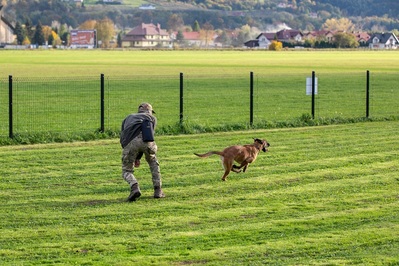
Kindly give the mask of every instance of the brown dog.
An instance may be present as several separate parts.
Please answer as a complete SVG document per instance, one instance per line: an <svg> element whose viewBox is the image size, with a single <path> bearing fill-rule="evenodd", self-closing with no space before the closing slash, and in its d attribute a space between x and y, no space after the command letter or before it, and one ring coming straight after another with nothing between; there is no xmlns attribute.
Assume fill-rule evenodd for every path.
<svg viewBox="0 0 399 266"><path fill-rule="evenodd" d="M222 152L216 151L211 151L207 153L203 154L199 154L195 153L194 154L200 157L207 157L211 155L216 154L221 156L223 166L225 171L223 177L222 175L222 180L225 181L230 172L233 171L237 173L241 172L242 167L244 172L245 172L249 164L255 161L258 155L261 150L264 152L269 151L265 148L271 145L265 140L255 138L253 144L243 145L236 145L225 148ZM234 160L240 164L239 166L234 165Z"/></svg>

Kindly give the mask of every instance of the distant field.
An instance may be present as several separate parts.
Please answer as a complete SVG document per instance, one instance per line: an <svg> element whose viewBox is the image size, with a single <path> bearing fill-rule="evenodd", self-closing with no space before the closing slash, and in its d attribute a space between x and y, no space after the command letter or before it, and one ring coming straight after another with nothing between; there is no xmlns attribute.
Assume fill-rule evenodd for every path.
<svg viewBox="0 0 399 266"><path fill-rule="evenodd" d="M144 195L135 203L124 202L129 192L128 185L121 177L120 162L120 146L117 140L0 147L0 260L2 265L252 265L399 265L399 151L398 122L391 122L371 122L346 125L285 129L240 131L236 132L157 137L159 156L166 198L157 201L152 198L152 186L148 168L144 164L135 171ZM222 168L218 156L203 159L195 157L192 153L219 150L228 145L250 143L253 137L266 138L271 144L270 153L261 153L255 163L250 165L246 173L232 174L226 182L221 181Z"/></svg>
<svg viewBox="0 0 399 266"><path fill-rule="evenodd" d="M61 77L93 75L98 76L102 73L110 76L136 74L148 76L155 75L177 75L181 72L188 74L212 74L216 75L241 73L246 74L252 71L259 74L288 73L310 73L314 71L321 73L344 73L370 70L374 72L397 72L399 68L399 51L345 51L341 50L329 51L284 51L280 52L264 51L216 51L212 50L206 51L148 51L126 50L115 51L91 50L60 50L38 51L34 50L22 51L7 51L1 51L0 63L1 67L1 77L7 77L11 75L18 77Z"/></svg>

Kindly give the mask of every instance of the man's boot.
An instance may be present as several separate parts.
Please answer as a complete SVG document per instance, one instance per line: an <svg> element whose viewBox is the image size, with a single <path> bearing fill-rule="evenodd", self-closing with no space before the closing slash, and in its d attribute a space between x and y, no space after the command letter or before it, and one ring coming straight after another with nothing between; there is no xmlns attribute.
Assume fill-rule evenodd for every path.
<svg viewBox="0 0 399 266"><path fill-rule="evenodd" d="M162 190L161 187L155 186L154 189L154 198L164 198L165 196L165 195Z"/></svg>
<svg viewBox="0 0 399 266"><path fill-rule="evenodd" d="M131 192L127 200L130 202L134 201L141 196L141 192L139 188L138 183L135 183L135 184L131 186Z"/></svg>

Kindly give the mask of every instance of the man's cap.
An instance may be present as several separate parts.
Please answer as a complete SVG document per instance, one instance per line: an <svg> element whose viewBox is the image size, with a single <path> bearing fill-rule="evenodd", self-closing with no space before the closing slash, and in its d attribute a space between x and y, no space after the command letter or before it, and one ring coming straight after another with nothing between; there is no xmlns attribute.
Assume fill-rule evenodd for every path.
<svg viewBox="0 0 399 266"><path fill-rule="evenodd" d="M153 109L151 104L147 103L141 103L138 108L138 112L142 113L144 112L155 113L155 111Z"/></svg>

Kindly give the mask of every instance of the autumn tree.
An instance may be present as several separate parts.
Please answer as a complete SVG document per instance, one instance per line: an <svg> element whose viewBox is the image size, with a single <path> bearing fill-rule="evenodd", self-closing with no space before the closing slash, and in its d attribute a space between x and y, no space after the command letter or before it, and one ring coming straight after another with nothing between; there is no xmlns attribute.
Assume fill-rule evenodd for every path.
<svg viewBox="0 0 399 266"><path fill-rule="evenodd" d="M209 23L205 23L199 33L200 33L200 39L205 43L205 47L208 47L209 43L213 40L214 34L214 30L213 26Z"/></svg>
<svg viewBox="0 0 399 266"><path fill-rule="evenodd" d="M46 42L49 44L50 44L49 42L49 38L52 34L52 30L53 31L51 27L50 26L46 26L46 25L42 27L42 30L45 41Z"/></svg>
<svg viewBox="0 0 399 266"><path fill-rule="evenodd" d="M88 20L84 22L78 26L78 29L83 30L94 30L96 26L97 22L96 20Z"/></svg>
<svg viewBox="0 0 399 266"><path fill-rule="evenodd" d="M282 42L281 42L274 40L273 40L269 46L269 50L278 51L282 50L283 47Z"/></svg>
<svg viewBox="0 0 399 266"><path fill-rule="evenodd" d="M22 45L30 45L31 43L28 37L29 36L25 36L24 41L23 39Z"/></svg>
<svg viewBox="0 0 399 266"><path fill-rule="evenodd" d="M51 46L55 47L59 45L61 45L62 42L61 39L57 33L53 30L51 33L50 37L49 35L49 41L48 39L49 45L53 45Z"/></svg>
<svg viewBox="0 0 399 266"><path fill-rule="evenodd" d="M240 28L241 29L236 30L236 36L232 41L232 45L235 47L241 47L247 40L251 39L251 30L249 25L245 25Z"/></svg>
<svg viewBox="0 0 399 266"><path fill-rule="evenodd" d="M327 19L325 23L321 27L325 30L333 31L352 32L355 30L355 27L351 20L350 20L347 18L343 18L337 19L333 18L331 19Z"/></svg>
<svg viewBox="0 0 399 266"><path fill-rule="evenodd" d="M110 41L114 38L115 34L115 27L113 22L109 18L105 18L96 22L95 28L97 32L97 40L102 42L101 43L101 47L106 48L110 47Z"/></svg>
<svg viewBox="0 0 399 266"><path fill-rule="evenodd" d="M228 35L226 31L222 31L224 32L221 32L219 39L221 43L225 46L230 46L231 44L231 39L229 35Z"/></svg>
<svg viewBox="0 0 399 266"><path fill-rule="evenodd" d="M180 29L184 26L184 22L182 17L180 15L176 14L172 14L169 18L167 23L168 25L169 30L174 31L176 31Z"/></svg>
<svg viewBox="0 0 399 266"><path fill-rule="evenodd" d="M106 19L98 20L88 20L79 25L78 29L83 30L96 30L97 37L97 41L98 41L101 47L106 48L110 47L110 42L115 35L115 27L113 21L108 18L104 18Z"/></svg>

